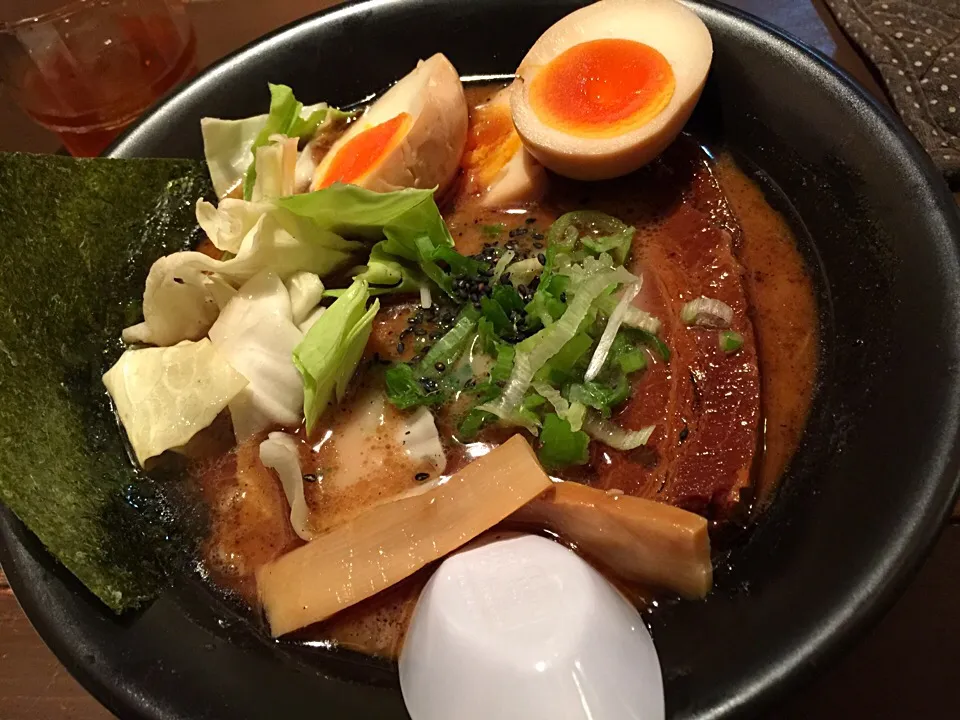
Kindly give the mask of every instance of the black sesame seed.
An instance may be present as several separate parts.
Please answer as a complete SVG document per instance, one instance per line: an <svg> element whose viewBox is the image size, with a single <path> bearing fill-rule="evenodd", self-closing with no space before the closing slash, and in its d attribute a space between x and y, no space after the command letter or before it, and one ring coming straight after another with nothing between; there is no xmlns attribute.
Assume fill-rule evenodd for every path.
<svg viewBox="0 0 960 720"><path fill-rule="evenodd" d="M567 302L567 296L565 291L562 291L559 296L560 300L563 304Z"/></svg>
<svg viewBox="0 0 960 720"><path fill-rule="evenodd" d="M176 277L174 277L174 282L181 285L185 283L185 282L182 278Z"/></svg>
<svg viewBox="0 0 960 720"><path fill-rule="evenodd" d="M537 255L537 259L540 264L545 266L546 264L546 257L544 253L540 253Z"/></svg>
<svg viewBox="0 0 960 720"><path fill-rule="evenodd" d="M403 342L401 340L399 343L398 341L396 348L398 353L402 354L405 350L405 346Z"/></svg>
<svg viewBox="0 0 960 720"><path fill-rule="evenodd" d="M521 295L525 295L528 291L527 286L523 284L519 285L516 289Z"/></svg>
<svg viewBox="0 0 960 720"><path fill-rule="evenodd" d="M416 324L418 320L415 316L411 316L407 318L407 323L411 325Z"/></svg>
<svg viewBox="0 0 960 720"><path fill-rule="evenodd" d="M536 222L536 218L534 217L529 217L524 221L528 224L532 224Z"/></svg>
<svg viewBox="0 0 960 720"><path fill-rule="evenodd" d="M429 477L429 473L424 472L420 472L415 475L415 480L421 482L427 480Z"/></svg>
<svg viewBox="0 0 960 720"><path fill-rule="evenodd" d="M446 365L442 362L439 362L435 363L434 367L437 372L444 372L446 369Z"/></svg>
<svg viewBox="0 0 960 720"><path fill-rule="evenodd" d="M532 238L533 240L538 241L539 241L544 239L544 235L542 233L536 232L538 233L533 233ZM539 243L534 243L534 246L538 248L543 246L539 244L537 244Z"/></svg>
<svg viewBox="0 0 960 720"><path fill-rule="evenodd" d="M309 473L303 475L303 482L313 483L318 481L318 478L316 474Z"/></svg>
<svg viewBox="0 0 960 720"><path fill-rule="evenodd" d="M680 442L684 442L687 438L689 434L689 426L685 426L680 432L678 437Z"/></svg>
<svg viewBox="0 0 960 720"><path fill-rule="evenodd" d="M502 275L500 280L501 284L510 286L512 283L511 277L509 273L505 273L507 274Z"/></svg>

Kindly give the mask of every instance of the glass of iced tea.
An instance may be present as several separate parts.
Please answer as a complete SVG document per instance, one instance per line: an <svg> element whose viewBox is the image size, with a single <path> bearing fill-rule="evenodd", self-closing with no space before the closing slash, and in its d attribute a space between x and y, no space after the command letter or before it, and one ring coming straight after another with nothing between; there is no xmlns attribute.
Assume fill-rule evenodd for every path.
<svg viewBox="0 0 960 720"><path fill-rule="evenodd" d="M0 23L0 76L8 92L32 119L60 136L67 150L75 156L93 156L101 153L122 130L159 97L196 72L196 39L182 0L78 0L37 16Z"/></svg>

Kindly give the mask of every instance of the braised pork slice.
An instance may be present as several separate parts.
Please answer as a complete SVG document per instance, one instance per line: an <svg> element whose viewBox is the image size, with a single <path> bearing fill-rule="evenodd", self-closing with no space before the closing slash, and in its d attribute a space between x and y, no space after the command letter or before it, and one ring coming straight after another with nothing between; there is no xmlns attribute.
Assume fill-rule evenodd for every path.
<svg viewBox="0 0 960 720"><path fill-rule="evenodd" d="M683 137L656 163L638 175L630 191L637 202L624 206L622 193L619 202L606 209L638 227L633 254L634 271L643 273L644 287L635 303L662 319L661 336L672 352L668 363L659 359L637 380L632 396L616 420L632 430L651 424L657 426L648 446L624 453L593 442L592 452L598 487L619 489L629 494L656 499L718 519L730 517L751 482L751 472L758 446L761 415L757 351L741 267L735 252L741 232L700 147ZM721 300L734 310L732 329L744 337L741 349L733 354L721 351L717 329L686 327L679 318L686 302L701 296ZM600 203L603 192L597 192L593 199Z"/></svg>

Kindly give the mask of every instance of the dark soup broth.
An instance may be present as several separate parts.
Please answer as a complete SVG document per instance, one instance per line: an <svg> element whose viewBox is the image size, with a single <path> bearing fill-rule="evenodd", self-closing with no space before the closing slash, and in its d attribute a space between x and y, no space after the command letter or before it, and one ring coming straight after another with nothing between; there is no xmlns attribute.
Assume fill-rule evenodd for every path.
<svg viewBox="0 0 960 720"><path fill-rule="evenodd" d="M607 182L581 183L550 177L547 193L539 201L491 210L482 206L464 184L443 202L444 215L460 253L481 254L494 245L509 248L518 260L544 253L548 228L557 217L572 210L601 210L636 228L628 269L644 278L637 304L663 320L661 335L669 350L669 360L655 346L615 419L627 430L656 425L647 446L621 452L593 442L589 463L558 475L610 491L663 501L704 515L718 525L747 523L751 512L770 497L799 443L814 392L818 353L818 314L811 276L786 220L771 208L759 187L723 152L707 154L694 137L682 136L653 164L630 176ZM350 520L365 509L436 476L437 469L408 460L402 449L401 416L385 399L382 389L384 361L410 358L428 344L445 321L442 308L423 313L413 297L384 300L362 362L345 402L327 414L311 437L299 430L306 495L316 533ZM256 568L303 543L291 529L287 504L278 479L259 462L258 436L226 454L195 462L191 473L210 508L210 534L204 546L204 564L213 584L256 609ZM386 658L396 658L413 605L430 572L429 566L392 588L291 636L290 641L343 647ZM680 323L681 306L700 295L716 298L738 311L733 329L743 340L736 353L723 350L714 332L697 331ZM464 411L456 402L437 413L437 422L448 460L442 474L451 474L513 432L487 431L468 444L456 441L453 432ZM471 108L486 101L497 88L468 88Z"/></svg>

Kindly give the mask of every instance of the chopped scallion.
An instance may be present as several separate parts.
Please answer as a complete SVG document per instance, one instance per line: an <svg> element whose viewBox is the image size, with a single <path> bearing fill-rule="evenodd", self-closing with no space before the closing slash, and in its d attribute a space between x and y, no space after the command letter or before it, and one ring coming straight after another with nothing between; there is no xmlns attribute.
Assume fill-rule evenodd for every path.
<svg viewBox="0 0 960 720"><path fill-rule="evenodd" d="M630 431L599 417L594 413L589 413L583 427L589 436L613 448L626 451L631 450L646 444L649 440L656 426L647 426L637 431Z"/></svg>
<svg viewBox="0 0 960 720"><path fill-rule="evenodd" d="M722 330L719 335L719 344L722 351L726 353L733 353L739 351L743 344L743 336L732 330Z"/></svg>
<svg viewBox="0 0 960 720"><path fill-rule="evenodd" d="M733 318L733 311L731 307L722 301L701 296L685 304L681 310L680 319L686 325L720 329L729 328Z"/></svg>
<svg viewBox="0 0 960 720"><path fill-rule="evenodd" d="M540 446L538 450L538 457L546 469L555 469L571 465L582 465L587 463L589 459L589 437L584 431L573 431L566 420L553 413L544 416L540 438Z"/></svg>

